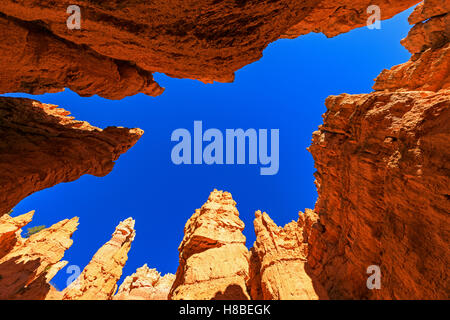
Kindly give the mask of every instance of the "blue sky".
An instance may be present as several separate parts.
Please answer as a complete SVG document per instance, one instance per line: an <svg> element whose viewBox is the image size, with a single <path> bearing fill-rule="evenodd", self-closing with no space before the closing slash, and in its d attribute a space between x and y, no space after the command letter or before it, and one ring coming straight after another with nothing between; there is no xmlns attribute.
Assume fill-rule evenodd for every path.
<svg viewBox="0 0 450 320"><path fill-rule="evenodd" d="M158 73L154 78L167 89L161 97L153 98L141 94L118 101L112 101L97 97L83 98L68 90L62 93L34 96L23 94L7 95L32 98L47 103L56 104L71 111L78 120L85 120L98 127L114 126L139 127L146 132L138 143L118 160L114 169L107 177L84 176L75 182L60 184L32 195L15 207L15 216L36 209L34 220L29 226L44 225L49 226L65 218L80 217L80 225L73 237L74 243L63 258L83 269L98 249L108 241L118 222L132 216L136 221L136 238L132 245L122 279L131 274L145 263L163 273L175 273L178 265L178 246L182 239L185 222L205 201L214 188L231 192L246 227L247 246L251 247L254 241L253 222L255 210L266 210L278 225L283 225L297 218L298 211L314 207L317 196L313 174L315 170L312 157L306 149L310 145L312 133L322 122L322 115L326 110L324 102L328 95L366 93L372 92L373 79L384 69L407 61L411 55L399 44L411 27L407 23L409 10L387 21L383 21L381 30L358 29L331 39L319 34L310 34L294 40L278 40L267 48L262 59L236 72L236 81L230 84L204 84L195 80L173 79ZM178 128L186 128L192 132L194 120L202 120L204 129L253 128L280 129L280 172L273 176L260 176L259 165L186 165L176 166L171 161L171 150L175 143L170 140L172 131ZM69 276L64 268L53 280L59 289L63 289Z"/></svg>

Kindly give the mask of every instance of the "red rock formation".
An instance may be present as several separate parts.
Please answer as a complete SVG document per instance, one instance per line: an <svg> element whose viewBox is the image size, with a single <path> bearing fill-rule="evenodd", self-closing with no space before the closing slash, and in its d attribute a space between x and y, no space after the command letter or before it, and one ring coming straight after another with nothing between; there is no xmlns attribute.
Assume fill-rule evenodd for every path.
<svg viewBox="0 0 450 320"><path fill-rule="evenodd" d="M65 266L66 262L61 260L65 252L72 244L71 236L76 229L78 224L78 218L74 218L70 220L64 220L25 239L20 236L20 228L32 220L33 211L30 213L14 218L5 215L0 218L0 240L2 244L2 249L7 248L0 257L0 300L5 299L45 299L46 297L53 288L48 283L61 268ZM10 241L5 247L5 241ZM11 237L12 231L15 237Z"/></svg>
<svg viewBox="0 0 450 320"><path fill-rule="evenodd" d="M329 37L333 37L360 27L366 26L370 16L375 12L371 11L368 12L368 8L373 5L377 5L380 8L381 20L389 19L401 12L409 8L421 1L397 0L395 2L366 0L343 0L339 1L333 0L322 0L317 3L309 14L297 24L288 29L282 36L286 38L293 38L313 32L318 33L322 33Z"/></svg>
<svg viewBox="0 0 450 320"><path fill-rule="evenodd" d="M448 299L448 280L450 219L449 188L450 95L449 84L449 4L431 0L417 7L410 18L410 23L418 23L402 42L413 55L409 62L384 71L377 79L374 88L382 91L369 94L331 96L326 100L327 111L324 117L324 123L314 135L311 150L317 168L316 179L319 197L314 210L320 217L316 224L324 232L310 241L308 264L315 278L320 281L333 299ZM371 265L381 266L381 290L369 290L366 285L367 269Z"/></svg>
<svg viewBox="0 0 450 320"><path fill-rule="evenodd" d="M175 279L175 275L171 274L167 274L162 277L160 273L155 269L149 269L146 264L142 267L137 269L133 275L127 277L119 288L117 294L112 298L115 300L167 300L169 292Z"/></svg>
<svg viewBox="0 0 450 320"><path fill-rule="evenodd" d="M164 92L153 79L152 74L137 67L127 62L101 56L92 50L63 40L53 35L41 27L0 16L0 64L1 68L0 83L0 93L21 92L35 94L51 93L62 91L67 87L83 96L91 96L95 94L110 99L119 99L142 92L149 95L155 96Z"/></svg>
<svg viewBox="0 0 450 320"><path fill-rule="evenodd" d="M112 298L117 288L117 282L120 278L122 274L122 270L127 260L132 241L134 240L135 234L134 226L135 222L132 218L128 218L120 223L113 234L111 240L101 247L94 256L89 264L87 265L78 278L63 291L63 300L108 300Z"/></svg>
<svg viewBox="0 0 450 320"><path fill-rule="evenodd" d="M319 196L315 209L320 218L320 224L325 230L315 242L310 242L313 249L307 262L333 299L362 299L426 299L447 297L446 284L450 259L448 245L450 228L448 190L450 179L448 175L450 127L450 91L432 92L420 91L399 93L374 93L367 95L344 95L328 98L326 103L328 110L324 117L324 123L314 135L311 151L317 170L316 176ZM382 273L382 290L369 290L366 286L366 268L371 265L380 265Z"/></svg>
<svg viewBox="0 0 450 320"><path fill-rule="evenodd" d="M254 222L256 241L251 252L256 255L250 264L252 278L250 281L251 294L253 299L276 300L306 300L327 299L327 294L317 281L313 281L305 269L309 249L308 239L312 226L312 221L317 218L312 210L307 210L306 214L300 213L298 221L294 221L288 224L283 228L277 226L266 213L256 212L256 218Z"/></svg>
<svg viewBox="0 0 450 320"><path fill-rule="evenodd" d="M250 254L245 246L244 227L231 194L214 190L207 201L187 222L183 241L180 246L180 263L169 299L318 299L448 299L449 225L450 147L449 33L448 4L434 0L428 0L416 8L409 21L416 25L402 42L413 55L410 61L382 72L373 88L378 91L370 94L332 96L327 99L323 125L314 134L310 149L317 169L316 180L319 196L314 210L301 214L299 220L280 228L265 214L257 213L255 224L257 239ZM20 4L10 1L0 10L7 14L3 22L25 28L35 28L35 22L29 23L14 19L36 21L41 14L48 37L59 37L62 43L85 46L98 52L98 59L107 58L113 66L120 59L127 59L143 70L162 71L174 76L199 78L204 81L230 81L234 70L258 58L266 45L280 36L292 37L312 31L323 32L331 36L365 23L361 15L368 3L363 1L337 7L329 1L311 1L296 7L285 1L259 3L255 14L256 2L218 2L204 10L189 0L175 9L172 3L157 3L152 17L167 18L146 22L149 13L136 10L134 25L129 22L130 13L119 10L111 3L94 4L84 1L84 33L69 32L62 27L64 1L52 6L28 0ZM114 159L137 140L142 132L119 128L100 130L67 117L63 110L22 99L0 99L0 132L4 138L0 144L0 183L9 192L0 191L1 212L6 212L18 201L28 194L62 181L73 180L85 173L101 175L110 171ZM20 228L31 219L31 214L15 218L0 214L0 297L12 299L41 298L88 299L112 299L134 235L134 223L130 218L119 225L111 241L101 248L76 282L62 293L56 292L46 283L65 262L58 262L71 242L70 237L76 227L76 220L66 220L25 240L20 237ZM143 267L125 280L114 299L164 298L173 278L164 279L154 270ZM381 266L381 289L369 290L366 284L369 265ZM397 1L395 7L383 0L381 11L394 14L398 8L408 6L415 1ZM40 91L46 84L38 80L33 87ZM90 152L79 153L80 144ZM61 158L72 164L68 169ZM25 191L16 186L23 183ZM24 5L36 10L24 10ZM65 86L62 80L56 87ZM134 8L148 8L137 4Z"/></svg>
<svg viewBox="0 0 450 320"><path fill-rule="evenodd" d="M80 0L76 3L81 9L81 30L68 30L66 23L68 17L67 8L75 3L68 0L53 1L47 0L26 0L22 1L4 0L0 11L3 15L0 39L4 38L5 47L1 46L0 64L5 67L0 84L0 92L53 92L67 86L83 95L99 94L108 97L117 98L140 91L152 95L161 94L161 89L152 81L151 72L161 72L173 77L197 79L206 82L218 81L228 82L233 80L235 71L261 58L262 52L268 44L282 37L294 37L311 32L323 32L330 37L365 25L368 18L367 7L374 4L380 7L383 19L387 19L419 2L418 0L379 0L374 2L370 0L311 0L299 1L289 0L271 1L199 0L175 1L158 0L153 2L129 1L125 4L115 1L99 1Z"/></svg>
<svg viewBox="0 0 450 320"><path fill-rule="evenodd" d="M25 197L35 192L52 186L58 183L74 181L84 174L91 174L97 176L104 176L110 172L119 156L133 146L142 135L143 131L139 129L130 129L114 127L109 127L103 130L92 126L88 122L78 121L68 116L70 113L53 105L44 104L28 99L8 98L0 97L0 163L0 213L6 213Z"/></svg>
<svg viewBox="0 0 450 320"><path fill-rule="evenodd" d="M450 89L450 45L448 44L443 47L435 50L430 48L419 54L414 55L411 60L403 64L394 67L389 70L385 70L376 78L376 82L373 88L378 91L382 90L395 91L423 90L428 91L437 91L441 89Z"/></svg>
<svg viewBox="0 0 450 320"><path fill-rule="evenodd" d="M246 284L249 273L249 255L245 243L246 239L242 232L244 224L239 218L239 213L230 193L214 190L210 195L206 203L194 213L185 225L185 235L179 248L180 256L180 264L177 271L175 281L169 295L169 299L177 300L182 299L206 300L213 299L249 299Z"/></svg>
<svg viewBox="0 0 450 320"><path fill-rule="evenodd" d="M427 0L415 8L409 19L410 24L416 24L410 31L407 37L402 40L402 44L413 54L411 60L405 63L394 67L390 70L384 70L377 78L374 87L375 90L403 91L414 90L422 90L437 91L441 89L450 89L450 5L439 0Z"/></svg>
<svg viewBox="0 0 450 320"><path fill-rule="evenodd" d="M12 218L7 213L0 217L0 259L12 250L16 244L19 239L18 233L21 229L21 228L30 223L34 214L34 210L30 212L17 217Z"/></svg>

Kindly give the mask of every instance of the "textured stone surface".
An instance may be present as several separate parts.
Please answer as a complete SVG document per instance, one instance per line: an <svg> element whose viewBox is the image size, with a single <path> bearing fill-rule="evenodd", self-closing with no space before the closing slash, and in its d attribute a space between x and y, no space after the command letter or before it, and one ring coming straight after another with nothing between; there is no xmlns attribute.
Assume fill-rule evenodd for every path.
<svg viewBox="0 0 450 320"><path fill-rule="evenodd" d="M95 94L110 99L119 99L142 92L154 96L158 95L164 91L153 80L152 74L129 63L101 56L89 48L67 42L53 35L42 27L0 16L0 64L1 68L0 81L0 93L19 92L34 94L39 94L63 91L67 87L83 96L91 96Z"/></svg>
<svg viewBox="0 0 450 320"><path fill-rule="evenodd" d="M333 299L381 299L417 299L448 298L448 266L450 262L449 244L450 228L450 207L448 189L450 182L450 148L450 92L443 90L437 93L424 91L397 93L382 92L369 94L330 96L326 102L328 111L324 116L324 123L314 135L311 150L317 170L316 179L319 196L315 209L324 232L311 243L308 264ZM382 290L368 290L366 286L366 268L371 265L380 265Z"/></svg>
<svg viewBox="0 0 450 320"><path fill-rule="evenodd" d="M73 117L67 116L71 113L54 105L43 104L33 100L25 99L0 97L0 163L0 213L6 213L21 200L34 192L50 187L58 183L74 181L84 174L103 176L110 172L119 156L133 146L142 135L143 131L139 129L130 129L115 127L109 127L103 130L92 126L88 122L76 121Z"/></svg>
<svg viewBox="0 0 450 320"><path fill-rule="evenodd" d="M416 90L435 91L442 89L450 89L450 46L449 42L450 38L450 3L439 0L430 0L423 3L416 7L409 19L410 23L416 23L405 38L401 42L413 55L409 61L403 64L394 67L389 70L385 70L377 77L376 82L373 88L377 90L402 91Z"/></svg>
<svg viewBox="0 0 450 320"><path fill-rule="evenodd" d="M418 5L417 5L413 12L410 16L408 20L411 24L416 24L424 21L432 17L441 15L450 12L450 4L448 1L438 0L425 0Z"/></svg>
<svg viewBox="0 0 450 320"><path fill-rule="evenodd" d="M21 228L30 223L34 215L34 211L13 218L6 214L0 217L0 258L6 255L16 244L19 239L20 239L17 233L21 230Z"/></svg>
<svg viewBox="0 0 450 320"><path fill-rule="evenodd" d="M230 193L214 190L210 195L206 203L186 222L184 238L179 248L180 256L180 264L176 274L176 278L168 298L176 300L183 299L205 300L214 299L249 299L246 284L249 274L249 254L245 244L246 239L242 232L244 224L240 219L236 204Z"/></svg>
<svg viewBox="0 0 450 320"><path fill-rule="evenodd" d="M63 300L108 300L112 298L117 288L117 282L120 278L122 274L122 270L127 260L132 241L134 240L135 234L134 226L135 222L133 219L129 218L119 223L110 240L98 250L88 265L87 265L78 278L63 291Z"/></svg>
<svg viewBox="0 0 450 320"><path fill-rule="evenodd" d="M218 81L227 82L234 80L234 71L261 58L262 52L268 44L282 37L294 37L311 32L323 32L330 37L365 25L369 15L366 11L368 6L375 4L380 7L383 19L387 19L419 2L418 0L375 1L363 0L306 0L302 1L286 0L250 0L246 1L226 0L197 0L175 1L158 0L149 2L135 0L121 1L97 1L81 0L76 3L81 9L81 30L69 30L66 25L68 5L73 5L73 1L29 0L18 1L4 0L0 9L2 29L0 34L6 46L1 46L0 64L7 65L12 62L14 69L6 68L2 75L0 92L23 91L35 93L44 91L53 92L67 86L83 95L100 94L107 97L117 98L140 91L152 95L161 94L161 90L151 79L151 72L161 72L173 77L197 79L206 82Z"/></svg>
<svg viewBox="0 0 450 320"><path fill-rule="evenodd" d="M20 229L15 232L15 239L9 238L11 242L6 254L0 257L0 299L33 299L37 300L44 299L53 289L48 283L61 268L65 266L66 262L61 260L65 252L72 244L71 237L78 225L78 218L72 218L74 219L61 221L25 239L20 236ZM14 218L9 217L6 215L0 218L0 238L2 242L2 249L6 247L3 246L4 235L7 234L31 221L33 212Z"/></svg>
<svg viewBox="0 0 450 320"><path fill-rule="evenodd" d="M155 269L149 269L146 264L142 267L137 269L135 273L130 276L126 277L124 281L119 288L117 294L112 298L115 300L167 300L169 292L175 279L175 275L171 274L167 274L163 276Z"/></svg>
<svg viewBox="0 0 450 320"><path fill-rule="evenodd" d="M409 32L407 37L401 42L409 52L413 54L420 53L429 48L440 48L449 42L450 36L450 14L447 13L439 16L431 16L424 22L420 22L413 26Z"/></svg>
<svg viewBox="0 0 450 320"><path fill-rule="evenodd" d="M231 194L215 190L204 205L187 222L183 241L180 246L180 263L175 280L173 274L163 277L155 270L144 266L126 279L113 298L134 234L134 223L130 218L120 224L110 241L98 251L77 282L61 293L47 283L64 264L60 259L71 242L70 237L76 227L76 219L66 220L27 239L20 238L20 228L30 220L32 213L14 218L3 214L27 194L62 181L75 179L84 173L102 175L110 171L113 160L135 142L143 132L119 128L100 130L68 117L64 110L23 99L0 99L0 132L4 138L0 144L0 183L10 192L0 192L0 296L10 299L164 299L172 282L169 299L355 299L448 299L449 295L450 181L450 113L448 21L448 5L442 1L430 0L416 8L409 21L417 24L402 43L414 54L409 62L382 72L373 88L380 91L369 94L332 96L327 99L323 125L314 134L310 149L315 161L319 197L314 210L301 213L298 221L279 228L267 214L257 213L255 221L256 242L249 253L245 246L244 227ZM149 31L146 11L132 17L142 24L129 24L130 12L118 11L116 2L86 3L85 30L65 35L62 26L64 0L56 5L28 0L18 4L10 0L0 11L9 11L0 20L17 28L38 30L35 24L13 19L20 12L20 19L34 21L39 13L47 18L39 26L48 30L46 36L60 38L48 55L61 50L65 45L74 47L73 55L81 55L76 46L84 44L86 59L107 59L104 70L117 68L119 56L126 57L131 70L163 71L173 76L197 78L207 82L214 80L231 81L235 69L259 58L263 47L278 37L294 37L314 30L332 36L365 23L361 15L370 3L340 1L339 5L326 1L310 1L296 7L285 1L260 3L255 16L256 2L217 2L203 11L197 9L197 2L187 1L175 9L171 3L157 4L155 16L168 15L151 25L166 21L156 36ZM368 290L366 269L371 265L381 266L381 290ZM24 83L30 90L60 90L66 80L47 86L42 79L33 84ZM383 15L409 5L414 1L396 1L395 6L382 7ZM24 38L32 48L41 36L40 31ZM138 89L139 85L127 91L118 83L117 89L122 96ZM84 87L80 79L90 75L89 70L79 79L73 79L72 86ZM108 89L92 85L84 93ZM152 46L163 38L158 51ZM105 77L102 70L92 81ZM30 70L43 61L28 64ZM79 153L80 144L89 153ZM61 159L67 156L70 168ZM15 82L22 84L19 73ZM137 82L151 80L137 77ZM26 190L17 187L21 182ZM12 141L20 141L19 148ZM5 76L1 81L9 84Z"/></svg>
<svg viewBox="0 0 450 320"><path fill-rule="evenodd" d="M376 78L376 82L373 87L377 91L385 90L392 91L404 91L415 90L436 91L442 89L450 89L450 45L448 44L443 47L438 49L428 49L422 53L414 56L407 62L393 67L389 70L385 70Z"/></svg>
<svg viewBox="0 0 450 320"><path fill-rule="evenodd" d="M306 214L300 213L299 218L297 222L293 221L282 228L277 226L266 213L256 212L256 218L254 222L256 241L253 247L253 252L256 256L249 267L254 270L250 284L253 299L276 300L306 300L327 299L327 294L318 281L313 281L305 268L309 250L308 237L311 232L312 222L317 218L312 210L307 210ZM260 284L254 282L260 281Z"/></svg>
<svg viewBox="0 0 450 320"><path fill-rule="evenodd" d="M368 8L373 5L377 5L380 8L381 20L389 19L401 12L409 8L421 1L397 0L393 2L385 1L361 0L323 0L318 2L308 14L298 23L291 27L284 33L282 37L290 38L294 38L311 32L322 33L329 37L333 37L350 31L356 28L366 26L369 19L374 12L368 13Z"/></svg>

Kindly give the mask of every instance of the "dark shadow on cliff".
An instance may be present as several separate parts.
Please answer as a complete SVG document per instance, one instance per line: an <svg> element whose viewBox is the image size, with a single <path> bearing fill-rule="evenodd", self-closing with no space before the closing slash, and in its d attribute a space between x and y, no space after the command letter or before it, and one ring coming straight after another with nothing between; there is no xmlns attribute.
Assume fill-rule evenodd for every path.
<svg viewBox="0 0 450 320"><path fill-rule="evenodd" d="M232 284L227 287L223 292L221 291L217 292L212 300L248 300L247 296L246 295L243 291L240 285Z"/></svg>

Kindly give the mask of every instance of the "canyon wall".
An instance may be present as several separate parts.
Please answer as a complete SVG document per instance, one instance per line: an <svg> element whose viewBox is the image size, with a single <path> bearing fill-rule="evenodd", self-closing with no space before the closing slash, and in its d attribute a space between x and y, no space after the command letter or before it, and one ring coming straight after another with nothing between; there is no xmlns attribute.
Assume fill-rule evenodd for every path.
<svg viewBox="0 0 450 320"><path fill-rule="evenodd" d="M104 176L110 172L114 165L114 161L136 143L143 134L142 130L117 127L109 127L103 130L92 126L88 122L74 120L69 114L71 113L54 105L40 103L36 101L28 99L0 97L0 164L0 215L8 212L25 197L37 191L51 187L58 183L74 181L84 174L89 174L100 177Z"/></svg>
<svg viewBox="0 0 450 320"><path fill-rule="evenodd" d="M61 261L77 225L77 219L64 220L25 239L20 236L20 229L31 221L32 213L13 218L5 213L27 195L60 182L73 181L83 174L104 175L110 171L115 160L138 140L142 133L140 129L110 128L101 130L67 116L68 111L27 99L0 98L0 187L0 299L244 299L448 299L450 290L448 277L450 226L449 219L450 153L449 6L445 1L427 0L413 11L409 21L415 25L402 43L412 54L410 61L382 72L376 80L372 94L330 96L326 101L327 111L309 149L314 158L317 171L315 175L319 197L314 210L308 210L283 228L277 226L266 213L257 212L254 224L257 240L249 251L245 245L244 227L231 194L215 190L186 224L184 238L179 248L180 262L176 275L161 276L157 271L144 266L125 279L117 292L117 284L135 233L133 219L128 219L119 224L111 240L100 249L77 281L62 292L57 292L48 282L65 263ZM231 81L235 70L260 58L264 46L280 37L290 38L310 32L322 32L331 36L365 24L367 1L348 2L306 1L300 4L288 1L241 1L217 1L207 9L197 6L198 2L188 1L177 7L171 2L146 5L135 4L136 15L117 9L116 1L97 4L83 0L83 32L67 31L65 24L65 2L7 1L1 10L0 22L15 30L27 45L18 51L29 60L17 75L6 71L0 83L8 91L53 92L67 86L84 95L99 93L112 99L139 92L158 95L162 90L152 80L151 73L156 71L177 77L188 77L206 81ZM101 66L93 76L90 69L64 62L69 68L32 74L35 65L44 70L53 53L56 60L64 50ZM369 290L366 285L367 269L371 264L381 267L381 289ZM382 12L394 15L418 1L380 1ZM44 38L45 59L33 58L39 51L40 36ZM0 63L12 63L14 55L1 54L8 59ZM106 83L117 83L112 89L102 85L104 77Z"/></svg>
<svg viewBox="0 0 450 320"><path fill-rule="evenodd" d="M263 50L272 42L285 37L291 38L311 32L322 32L328 36L333 36L364 26L372 13L367 13L367 8L372 5L378 5L381 11L381 19L388 19L421 1L418 0L334 0L278 0L194 0L176 1L158 0L150 2L131 0L124 2L79 0L76 4L81 8L81 30L69 30L66 24L68 17L67 8L75 3L68 0L53 1L49 0L3 0L0 10L0 64L3 68L0 78L0 93L13 92L41 93L59 91L66 87L84 96L97 94L107 98L118 99L140 92L155 96L163 91L153 80L152 73L160 72L172 77L196 79L205 82L233 82L235 71L261 58Z"/></svg>
<svg viewBox="0 0 450 320"><path fill-rule="evenodd" d="M327 111L324 117L324 123L314 134L310 150L314 158L317 171L315 175L319 196L315 209L324 232L311 245L308 263L314 276L327 290L330 298L407 299L446 299L450 291L448 275L450 231L449 204L450 168L450 139L449 42L450 36L449 5L438 1L426 1L411 14L410 23L417 23L402 42L413 55L410 61L382 72L373 87L378 91L370 94L330 96L326 101ZM382 286L381 290L367 290L365 269L370 265L381 266Z"/></svg>

